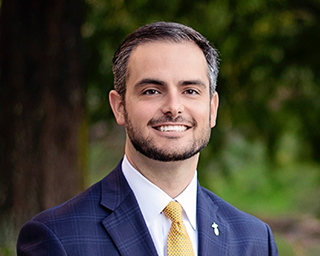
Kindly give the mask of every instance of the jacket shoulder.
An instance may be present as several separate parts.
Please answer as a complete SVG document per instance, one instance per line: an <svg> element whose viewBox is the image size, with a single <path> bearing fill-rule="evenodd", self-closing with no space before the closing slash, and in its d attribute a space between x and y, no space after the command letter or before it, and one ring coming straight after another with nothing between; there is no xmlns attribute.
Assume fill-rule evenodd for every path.
<svg viewBox="0 0 320 256"><path fill-rule="evenodd" d="M202 197L206 199L202 200L207 203L208 207L214 208L215 215L218 222L223 223L224 231L228 236L226 238L230 255L271 255L275 256L278 255L277 247L270 227L264 222L256 217L242 211L224 200L210 191L200 186Z"/></svg>
<svg viewBox="0 0 320 256"><path fill-rule="evenodd" d="M18 255L103 255L104 250L110 252L110 255L119 255L115 246L102 224L102 220L109 216L112 211L104 206L102 202L103 187L105 183L111 184L119 174L119 169L113 171L107 176L78 195L59 205L44 211L35 216L22 227L20 231L17 243L17 249ZM108 199L113 200L112 195ZM53 250L54 254L49 253ZM113 187L117 186L113 183Z"/></svg>
<svg viewBox="0 0 320 256"><path fill-rule="evenodd" d="M201 187L204 196L208 198L214 205L218 207L217 210L217 214L222 215L226 221L231 221L237 219L242 219L262 224L264 223L261 220L254 216L240 210L226 201L209 190L203 187Z"/></svg>
<svg viewBox="0 0 320 256"><path fill-rule="evenodd" d="M67 219L73 217L80 216L78 217L94 214L93 209L98 207L100 203L101 192L101 180L95 184L76 196L61 204L44 211L38 214L31 219L34 221L40 222L45 224L49 224L53 221L63 221L63 219Z"/></svg>

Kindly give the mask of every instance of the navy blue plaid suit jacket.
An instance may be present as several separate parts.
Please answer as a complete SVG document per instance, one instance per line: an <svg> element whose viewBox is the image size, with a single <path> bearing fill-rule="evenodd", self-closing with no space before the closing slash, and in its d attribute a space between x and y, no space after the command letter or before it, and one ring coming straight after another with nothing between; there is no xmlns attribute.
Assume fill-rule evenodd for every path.
<svg viewBox="0 0 320 256"><path fill-rule="evenodd" d="M100 256L104 255L111 256L157 256L156 250L134 195L123 175L120 163L108 176L79 195L63 204L50 209L39 214L24 225L20 232L17 244L17 256L28 255L48 255L52 256L73 255L77 256L88 255ZM199 250L198 256L212 255L219 256L225 255L236 256L271 256L278 255L277 248L271 230L266 224L252 216L238 210L198 184L197 207L197 215ZM216 236L212 227L213 222L219 225L220 236Z"/></svg>

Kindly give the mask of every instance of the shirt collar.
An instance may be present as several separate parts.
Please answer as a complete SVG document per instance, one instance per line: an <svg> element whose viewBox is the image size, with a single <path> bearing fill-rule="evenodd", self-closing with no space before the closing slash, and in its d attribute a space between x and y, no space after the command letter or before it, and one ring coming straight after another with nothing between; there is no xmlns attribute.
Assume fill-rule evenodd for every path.
<svg viewBox="0 0 320 256"><path fill-rule="evenodd" d="M196 230L196 209L197 201L196 203L197 191L197 172L196 170L193 178L185 190L177 197L174 200L178 201L184 210L186 214L188 219L194 230Z"/></svg>
<svg viewBox="0 0 320 256"><path fill-rule="evenodd" d="M197 185L197 171L192 180L185 190L177 197L173 199L162 190L154 184L147 179L138 171L131 165L126 156L125 155L122 164L122 170L125 177L130 187L133 191L138 203L147 225L148 226L154 221L170 201L174 200L178 201L181 205L194 230L196 230L196 207Z"/></svg>

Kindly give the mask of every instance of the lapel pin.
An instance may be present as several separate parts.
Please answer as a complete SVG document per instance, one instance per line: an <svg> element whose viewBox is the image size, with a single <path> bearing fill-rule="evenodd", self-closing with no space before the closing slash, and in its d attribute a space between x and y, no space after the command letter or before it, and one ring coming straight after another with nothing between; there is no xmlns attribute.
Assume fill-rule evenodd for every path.
<svg viewBox="0 0 320 256"><path fill-rule="evenodd" d="M219 232L218 225L214 222L212 225L212 227L214 230L215 235L218 236L219 236Z"/></svg>

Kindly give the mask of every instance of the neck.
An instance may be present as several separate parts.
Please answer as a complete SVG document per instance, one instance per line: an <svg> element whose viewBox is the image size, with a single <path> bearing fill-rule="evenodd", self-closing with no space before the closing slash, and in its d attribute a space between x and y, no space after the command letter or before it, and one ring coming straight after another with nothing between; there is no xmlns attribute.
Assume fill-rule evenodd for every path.
<svg viewBox="0 0 320 256"><path fill-rule="evenodd" d="M189 184L194 176L198 161L199 153L192 157L188 159L179 161L165 162L154 160L147 157L136 151L128 150L126 146L126 155L128 159L132 166L151 182L160 188L172 198L174 198L184 191L184 190Z"/></svg>

